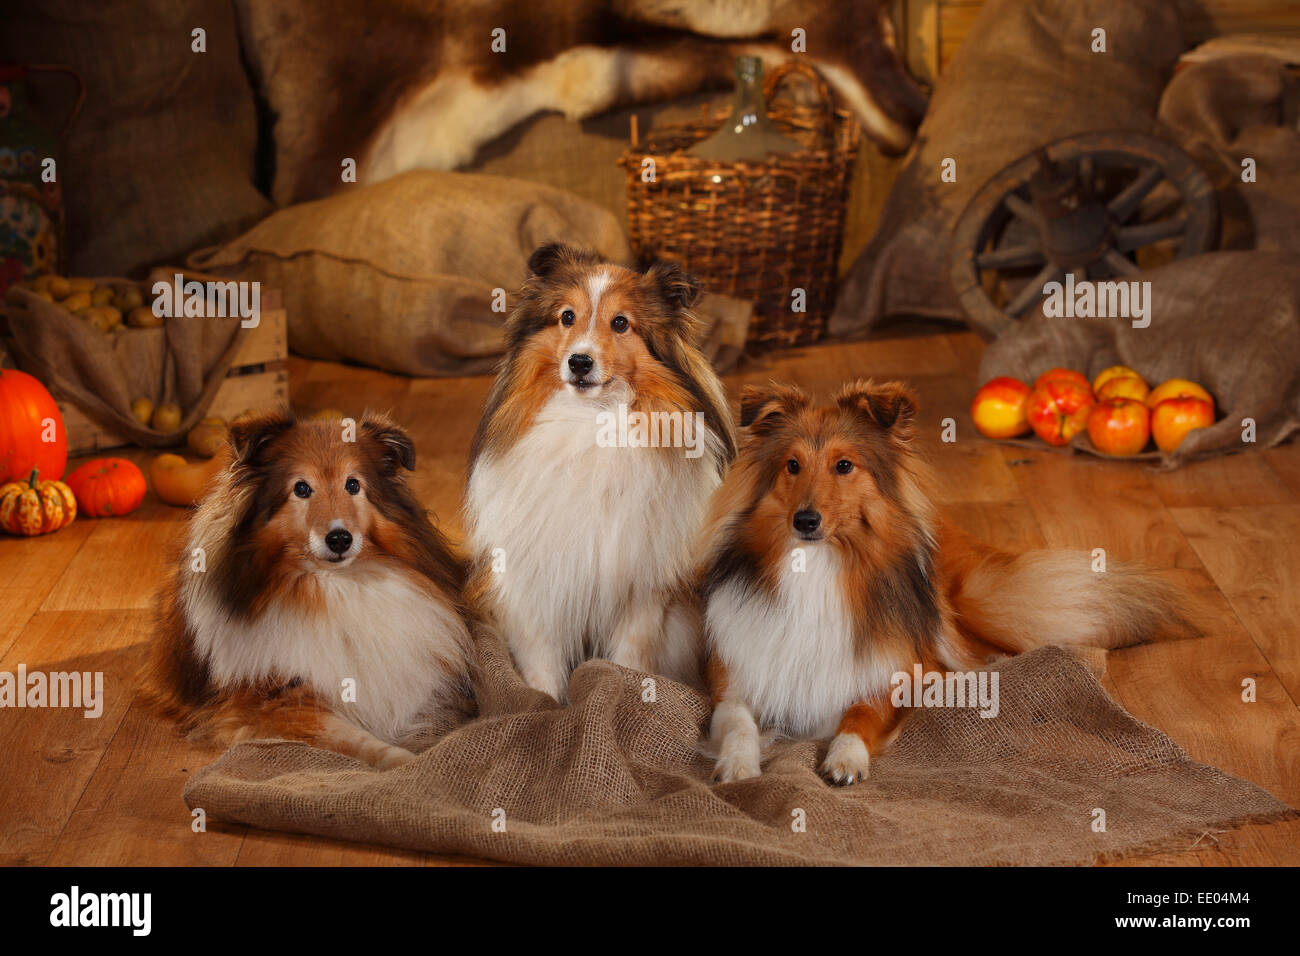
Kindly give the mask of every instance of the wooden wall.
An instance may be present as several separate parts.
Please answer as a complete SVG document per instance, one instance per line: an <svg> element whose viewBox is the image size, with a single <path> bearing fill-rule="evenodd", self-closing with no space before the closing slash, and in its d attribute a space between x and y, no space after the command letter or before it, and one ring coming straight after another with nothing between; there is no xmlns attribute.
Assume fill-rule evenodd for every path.
<svg viewBox="0 0 1300 956"><path fill-rule="evenodd" d="M919 79L930 81L939 74L961 44L985 0L895 0L894 17L908 66ZM1178 5L1183 14L1187 40L1192 46L1216 36L1238 33L1269 34L1300 37L1300 4L1294 0L1170 0Z"/></svg>

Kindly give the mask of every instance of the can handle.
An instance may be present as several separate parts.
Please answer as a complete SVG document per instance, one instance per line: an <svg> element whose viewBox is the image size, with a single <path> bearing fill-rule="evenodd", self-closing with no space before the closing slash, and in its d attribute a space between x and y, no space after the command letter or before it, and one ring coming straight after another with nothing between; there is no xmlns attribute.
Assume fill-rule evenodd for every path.
<svg viewBox="0 0 1300 956"><path fill-rule="evenodd" d="M79 72L70 66L59 64L33 64L26 67L29 72L63 73L73 77L77 83L78 91L77 96L72 108L59 133L59 139L65 139L73 123L83 107L86 96L86 89L84 80Z"/></svg>

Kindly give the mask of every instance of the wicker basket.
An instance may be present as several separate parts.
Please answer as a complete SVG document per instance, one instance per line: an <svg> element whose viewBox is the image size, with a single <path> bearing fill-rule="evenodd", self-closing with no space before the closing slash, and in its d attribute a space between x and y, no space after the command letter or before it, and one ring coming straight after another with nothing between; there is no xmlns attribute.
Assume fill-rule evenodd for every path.
<svg viewBox="0 0 1300 956"><path fill-rule="evenodd" d="M806 146L801 152L774 155L762 162L721 163L688 155L685 150L712 133L729 114L725 111L698 121L655 128L639 144L634 125L631 145L619 161L627 173L629 233L636 253L676 261L703 280L709 290L754 302L754 315L746 341L751 351L808 344L822 336L834 304L849 185L861 134L851 113L834 105L829 88L813 68L792 61L775 69L764 79L770 118L776 130ZM779 102L773 95L784 79L796 71L816 85L820 103L808 106ZM642 181L643 159L654 159L655 181ZM802 289L804 311L796 311L795 289Z"/></svg>

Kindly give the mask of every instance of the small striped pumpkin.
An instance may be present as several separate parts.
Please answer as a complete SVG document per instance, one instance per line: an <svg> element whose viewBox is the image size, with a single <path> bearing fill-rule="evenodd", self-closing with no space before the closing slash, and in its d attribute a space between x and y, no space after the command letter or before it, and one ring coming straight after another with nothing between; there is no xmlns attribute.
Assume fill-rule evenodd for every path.
<svg viewBox="0 0 1300 956"><path fill-rule="evenodd" d="M74 521L77 511L75 496L69 487L60 481L38 481L38 470L34 469L26 482L10 482L0 486L0 528L13 535L36 536L57 530Z"/></svg>

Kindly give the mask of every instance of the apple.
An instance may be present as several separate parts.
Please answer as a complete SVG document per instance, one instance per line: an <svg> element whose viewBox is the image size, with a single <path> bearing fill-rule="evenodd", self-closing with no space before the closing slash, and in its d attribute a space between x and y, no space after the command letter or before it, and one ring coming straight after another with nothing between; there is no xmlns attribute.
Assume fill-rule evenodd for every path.
<svg viewBox="0 0 1300 956"><path fill-rule="evenodd" d="M1026 415L1035 433L1047 443L1054 446L1064 446L1080 431L1086 427L1088 413L1095 401L1091 388L1085 381L1081 384L1071 378L1055 378L1043 382L1034 388L1027 401Z"/></svg>
<svg viewBox="0 0 1300 956"><path fill-rule="evenodd" d="M1028 433L1031 429L1026 416L1026 402L1031 390L1025 383L1012 377L1002 376L993 379L986 383L977 391L971 406L971 415L977 429L983 436L993 439L1011 438Z"/></svg>
<svg viewBox="0 0 1300 956"><path fill-rule="evenodd" d="M1150 392L1146 399L1146 403L1150 409L1154 410L1156 406L1166 399L1192 397L1208 402L1213 410L1214 401L1211 395L1201 386L1191 381L1177 378L1165 381Z"/></svg>
<svg viewBox="0 0 1300 956"><path fill-rule="evenodd" d="M1084 375L1078 371L1057 367L1049 370L1039 375L1034 384L1035 389L1051 380L1063 379L1077 382L1091 391L1092 386Z"/></svg>
<svg viewBox="0 0 1300 956"><path fill-rule="evenodd" d="M1150 412L1142 402L1131 398L1116 397L1099 400L1088 413L1087 430L1092 443L1098 450L1110 455L1121 456L1135 455L1144 449L1150 437Z"/></svg>
<svg viewBox="0 0 1300 956"><path fill-rule="evenodd" d="M1145 402L1150 390L1147 384L1137 375L1118 375L1107 379L1094 391L1098 400L1113 398L1126 398L1141 402Z"/></svg>
<svg viewBox="0 0 1300 956"><path fill-rule="evenodd" d="M1206 427L1213 424L1215 415L1213 403L1191 395L1164 399L1156 405L1151 413L1151 431L1158 448L1167 454L1177 448L1191 430Z"/></svg>
<svg viewBox="0 0 1300 956"><path fill-rule="evenodd" d="M1126 366L1120 365L1114 365L1105 369L1094 378L1092 385L1094 392L1098 392L1105 383L1112 378L1126 376L1141 378L1140 374L1134 370Z"/></svg>

